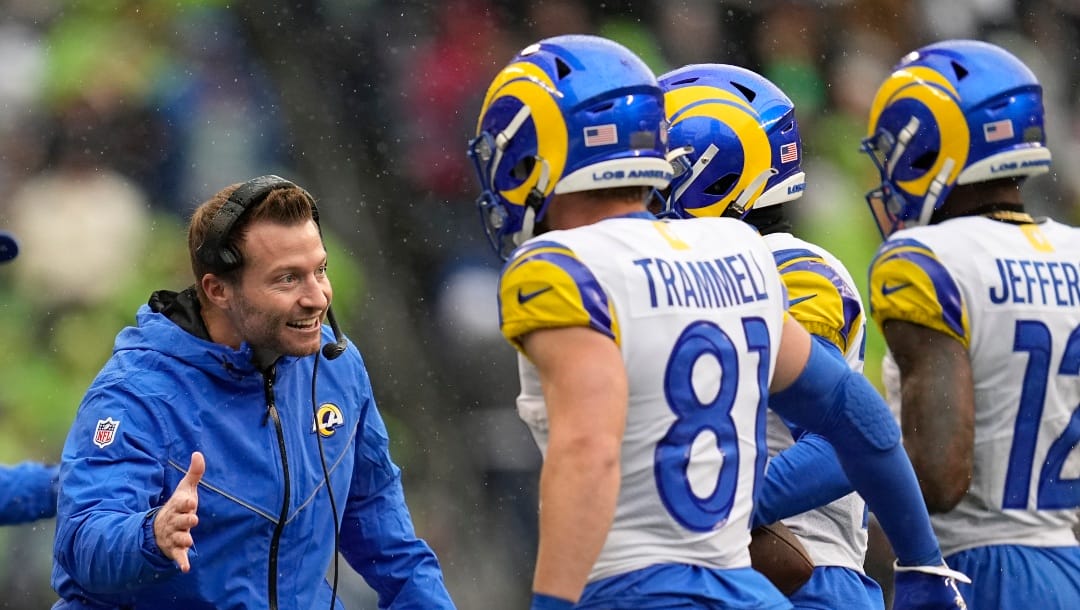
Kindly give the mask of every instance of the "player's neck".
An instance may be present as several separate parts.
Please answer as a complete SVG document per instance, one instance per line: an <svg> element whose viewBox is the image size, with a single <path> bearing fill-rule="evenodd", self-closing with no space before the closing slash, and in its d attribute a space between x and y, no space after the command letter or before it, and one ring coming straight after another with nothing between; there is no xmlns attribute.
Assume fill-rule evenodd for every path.
<svg viewBox="0 0 1080 610"><path fill-rule="evenodd" d="M642 211L646 211L645 202L639 199L618 198L606 199L592 197L584 193L569 193L557 195L550 203L546 215L546 225L553 230L570 229L595 223L605 219Z"/></svg>
<svg viewBox="0 0 1080 610"><path fill-rule="evenodd" d="M779 204L762 208L752 208L743 220L756 228L761 235L768 235L778 233L792 233L792 225L786 216L784 204Z"/></svg>
<svg viewBox="0 0 1080 610"><path fill-rule="evenodd" d="M1021 182L1011 179L1005 179L957 186L949 195L945 204L935 212L931 220L932 224L952 218L964 216L984 216L1008 222L1023 223L1033 222L1032 218L1025 211L1019 188Z"/></svg>

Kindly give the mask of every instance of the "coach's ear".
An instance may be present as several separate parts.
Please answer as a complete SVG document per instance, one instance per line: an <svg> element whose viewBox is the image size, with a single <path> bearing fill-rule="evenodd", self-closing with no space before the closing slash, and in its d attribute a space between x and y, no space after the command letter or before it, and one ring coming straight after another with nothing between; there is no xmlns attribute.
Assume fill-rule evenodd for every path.
<svg viewBox="0 0 1080 610"><path fill-rule="evenodd" d="M751 532L751 541L749 547L752 567L763 575L786 596L792 595L810 579L814 568L813 562L805 548L794 534L781 521L754 528Z"/></svg>

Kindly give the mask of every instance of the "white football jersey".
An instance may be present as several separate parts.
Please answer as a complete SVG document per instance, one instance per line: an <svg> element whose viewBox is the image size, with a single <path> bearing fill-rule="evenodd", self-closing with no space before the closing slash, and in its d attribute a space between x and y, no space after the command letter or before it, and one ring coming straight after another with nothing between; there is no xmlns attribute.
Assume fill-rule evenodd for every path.
<svg viewBox="0 0 1080 610"><path fill-rule="evenodd" d="M786 233L775 233L764 236L771 250L789 296L789 313L812 333L827 340L838 348L852 369L862 373L865 347L865 319L861 298L854 282L844 265L825 249ZM867 545L866 502L855 492L822 507L782 521L799 538L817 566L838 566L862 572ZM768 443L770 457L794 444L792 431L777 414L770 411L768 417Z"/></svg>
<svg viewBox="0 0 1080 610"><path fill-rule="evenodd" d="M589 577L589 582L657 564L682 563L723 569L749 567L749 528L755 484L764 471L766 459L765 405L785 313L786 296L768 247L755 230L740 221L717 218L661 221L626 216L571 230L545 233L521 246L504 268L500 284L501 329L511 343L531 330L574 325L587 326L610 337L620 347L629 380L629 403L621 453L621 484L612 528ZM529 427L542 452L546 452L548 419L536 371L525 358L519 358L521 379L518 413Z"/></svg>
<svg viewBox="0 0 1080 610"><path fill-rule="evenodd" d="M952 511L931 517L945 555L978 546L1008 544L1035 546L1064 546L1077 544L1072 528L1077 523L1080 500L1080 340L1080 230L1049 220L1017 226L981 217L966 217L897 232L881 246L871 266L871 314L879 325L890 319L904 320L937 330L958 340L968 350L975 384L974 476L966 495ZM884 378L892 404L899 395L899 375L887 357Z"/></svg>

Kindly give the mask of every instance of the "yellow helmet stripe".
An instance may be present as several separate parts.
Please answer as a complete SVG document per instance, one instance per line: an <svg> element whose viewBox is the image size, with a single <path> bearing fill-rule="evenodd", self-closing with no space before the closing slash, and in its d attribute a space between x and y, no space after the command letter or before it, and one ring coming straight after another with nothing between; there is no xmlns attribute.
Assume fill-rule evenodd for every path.
<svg viewBox="0 0 1080 610"><path fill-rule="evenodd" d="M726 198L710 207L717 216L763 172L772 167L772 149L767 135L761 127L759 118L749 104L729 92L714 87L696 86L668 91L664 98L672 126L690 118L701 117L719 120L730 127L738 136L743 146L744 158L739 180ZM752 200L756 199L765 188L766 180L756 187L757 192L752 194ZM708 214L708 210L700 210L704 214Z"/></svg>
<svg viewBox="0 0 1080 610"><path fill-rule="evenodd" d="M480 126L485 115L500 88L510 81L521 78L532 78L539 84L546 87L553 95L557 95L557 91L552 80L539 66L530 62L516 62L506 67L497 74L487 91L479 114L476 131L479 136Z"/></svg>
<svg viewBox="0 0 1080 610"><path fill-rule="evenodd" d="M871 105L867 136L872 137L875 133L877 122L886 105L893 101L893 96L901 89L913 84L930 84L937 85L949 92L955 99L959 99L959 94L948 79L943 75L933 69L923 66L915 66L895 71L880 87Z"/></svg>
<svg viewBox="0 0 1080 610"><path fill-rule="evenodd" d="M675 122L678 114L689 106L701 102L722 100L744 107L749 114L754 112L752 107L743 99L723 89L701 85L673 89L665 92L665 105L669 121Z"/></svg>
<svg viewBox="0 0 1080 610"><path fill-rule="evenodd" d="M955 162L946 179L946 183L951 184L966 165L970 141L970 135L966 120L959 106L959 94L945 76L927 67L917 66L894 72L881 87L872 105L869 136L873 135L878 120L886 105L905 99L913 99L925 105L933 115L940 131L939 139L941 148L933 166L919 178L908 181L897 182L898 186L910 193L926 194L932 181L940 174L949 158Z"/></svg>
<svg viewBox="0 0 1080 610"><path fill-rule="evenodd" d="M536 65L528 62L517 62L503 69L496 77L486 94L477 128L478 134L483 118L494 101L507 96L515 98L528 107L534 124L543 124L546 128L544 134L537 134L539 161L533 168L529 177L517 187L500 193L508 202L518 205L524 205L528 195L538 183L542 174L546 172L552 179L544 186L543 195L550 194L564 169L568 153L569 139L564 119L556 101L560 94L547 74Z"/></svg>

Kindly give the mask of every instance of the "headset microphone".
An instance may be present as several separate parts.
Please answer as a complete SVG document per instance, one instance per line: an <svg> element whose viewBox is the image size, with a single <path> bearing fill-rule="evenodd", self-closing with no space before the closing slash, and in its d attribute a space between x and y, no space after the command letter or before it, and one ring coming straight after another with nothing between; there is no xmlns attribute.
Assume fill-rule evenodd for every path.
<svg viewBox="0 0 1080 610"><path fill-rule="evenodd" d="M347 341L338 324L335 316L332 307L328 305L326 316L335 337L335 342L325 344L322 348L322 354L328 360L333 360L342 355L347 350Z"/></svg>

